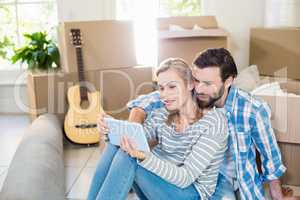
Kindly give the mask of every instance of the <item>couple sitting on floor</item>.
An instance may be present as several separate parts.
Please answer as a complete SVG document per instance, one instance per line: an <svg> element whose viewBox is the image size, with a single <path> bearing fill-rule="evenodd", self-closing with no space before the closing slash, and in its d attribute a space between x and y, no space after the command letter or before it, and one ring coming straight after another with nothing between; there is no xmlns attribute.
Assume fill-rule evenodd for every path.
<svg viewBox="0 0 300 200"><path fill-rule="evenodd" d="M270 121L271 110L266 103L237 88L232 85L234 79L237 75L237 69L233 58L229 52L223 48L218 49L209 49L199 54L195 59L191 68L184 60L177 58L171 58L163 61L157 71L158 91L143 95L128 103L130 111L129 121L143 123L147 139L151 147L151 152L143 152L136 150L130 139L123 136L120 147L115 146L108 142L99 162L89 190L88 200L104 200L108 199L117 200L126 199L130 189L133 188L140 200L165 200L170 199L174 200L237 199L265 199L263 183L268 182L272 199L297 199L292 197L288 198L283 198L279 178L286 170L282 162L281 156ZM108 134L108 129L103 117L99 115L98 124L100 134ZM262 175L258 172L256 161L256 149L259 151L262 164Z"/></svg>

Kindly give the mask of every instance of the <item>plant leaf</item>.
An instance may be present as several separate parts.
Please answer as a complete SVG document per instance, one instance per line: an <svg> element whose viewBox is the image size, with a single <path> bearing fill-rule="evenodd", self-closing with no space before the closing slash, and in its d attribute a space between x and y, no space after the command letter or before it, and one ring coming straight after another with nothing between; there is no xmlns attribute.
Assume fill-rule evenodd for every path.
<svg viewBox="0 0 300 200"><path fill-rule="evenodd" d="M26 62L28 65L28 69L30 70L41 69L45 70L50 69L52 68L52 64L55 63L58 67L59 65L59 51L56 45L52 41L47 39L47 33L45 32L34 32L36 33L28 34L29 33L24 34L24 37L29 40L29 43L21 48L15 50L15 53L11 59L13 63L14 63L20 60L22 62Z"/></svg>
<svg viewBox="0 0 300 200"><path fill-rule="evenodd" d="M50 46L46 49L48 50L48 54L50 55L52 61L53 61L58 67L60 63L59 62L60 56L58 48L54 45L52 46Z"/></svg>

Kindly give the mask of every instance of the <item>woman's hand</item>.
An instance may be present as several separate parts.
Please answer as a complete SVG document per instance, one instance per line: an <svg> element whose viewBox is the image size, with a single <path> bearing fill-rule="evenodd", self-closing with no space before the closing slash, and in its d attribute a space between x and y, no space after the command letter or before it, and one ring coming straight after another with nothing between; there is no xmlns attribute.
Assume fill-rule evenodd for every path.
<svg viewBox="0 0 300 200"><path fill-rule="evenodd" d="M128 153L131 157L136 158L142 161L143 160L145 159L145 153L141 151L136 150L136 148L132 141L127 137L126 136L122 136L121 140L121 144L120 145L121 149Z"/></svg>
<svg viewBox="0 0 300 200"><path fill-rule="evenodd" d="M100 136L100 140L105 139L103 140L107 140L108 138L107 134L109 133L109 129L105 121L104 122L104 117L110 117L111 119L111 116L110 116L105 113L100 113L97 117L97 128L99 132Z"/></svg>

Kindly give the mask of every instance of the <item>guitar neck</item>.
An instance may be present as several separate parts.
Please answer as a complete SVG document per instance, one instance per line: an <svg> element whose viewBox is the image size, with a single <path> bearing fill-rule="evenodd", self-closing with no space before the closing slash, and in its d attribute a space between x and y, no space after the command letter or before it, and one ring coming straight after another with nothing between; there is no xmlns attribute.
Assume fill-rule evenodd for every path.
<svg viewBox="0 0 300 200"><path fill-rule="evenodd" d="M88 100L87 93L87 88L85 83L84 66L82 50L83 49L79 46L77 46L76 49L77 64L78 70L78 77L80 88L80 94L81 100Z"/></svg>

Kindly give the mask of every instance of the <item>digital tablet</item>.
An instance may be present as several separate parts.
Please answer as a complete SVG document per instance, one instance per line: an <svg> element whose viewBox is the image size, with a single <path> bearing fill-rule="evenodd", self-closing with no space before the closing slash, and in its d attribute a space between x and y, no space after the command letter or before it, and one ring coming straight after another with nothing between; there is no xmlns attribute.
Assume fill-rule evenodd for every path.
<svg viewBox="0 0 300 200"><path fill-rule="evenodd" d="M136 146L137 150L147 152L151 151L150 150L144 130L143 126L141 124L122 120L119 120L111 118L104 118L104 120L107 124L109 129L108 137L110 142L111 143L115 145L120 146L121 138L124 134L125 135L132 141L133 141Z"/></svg>

